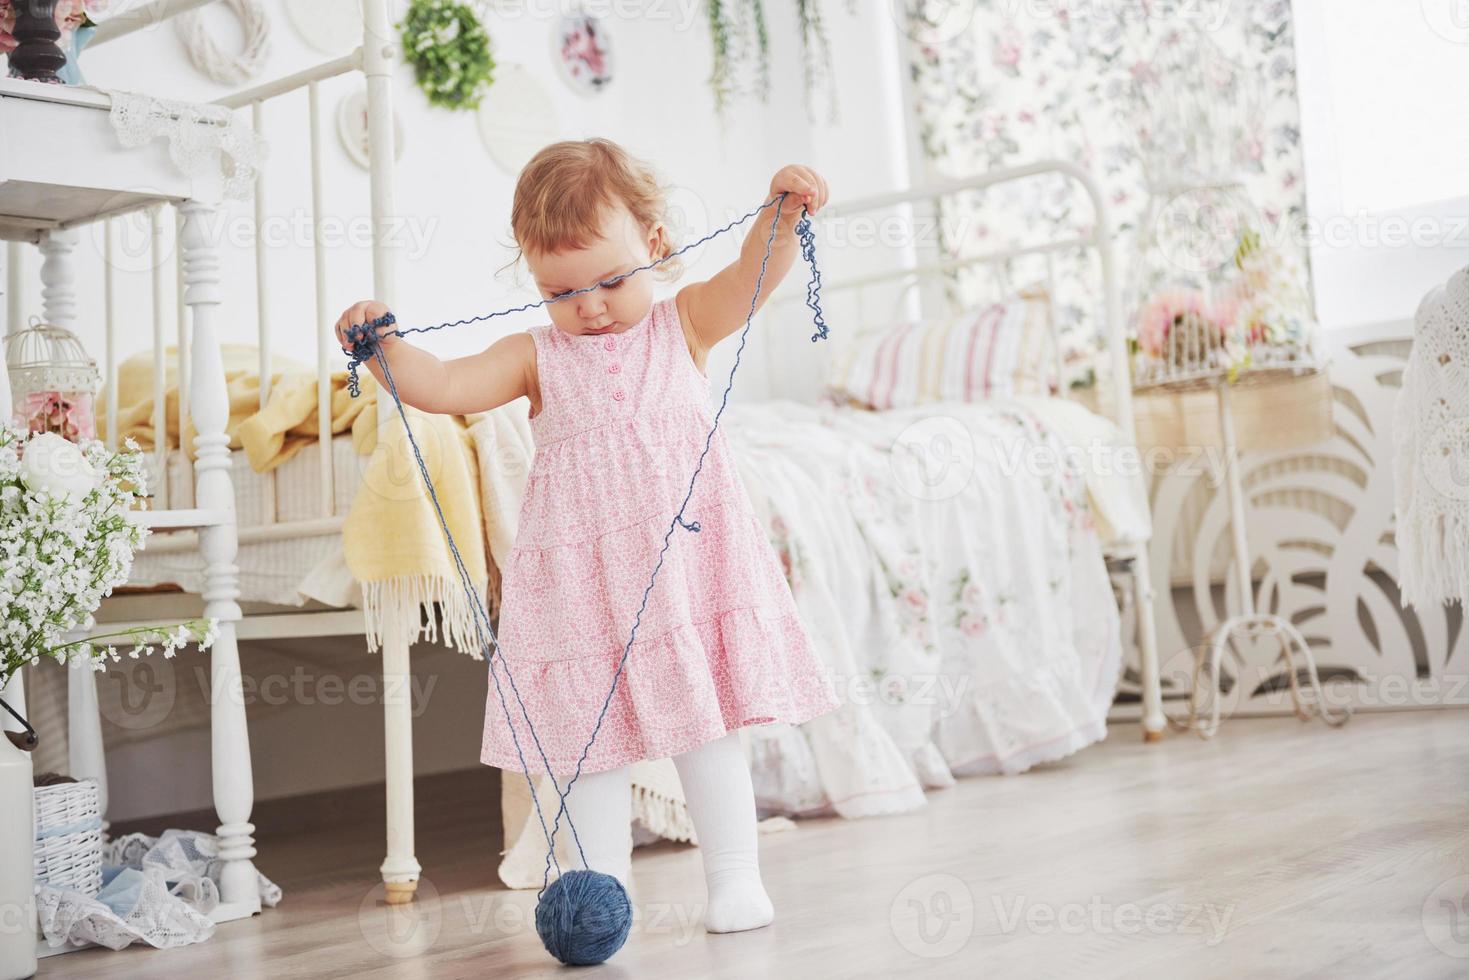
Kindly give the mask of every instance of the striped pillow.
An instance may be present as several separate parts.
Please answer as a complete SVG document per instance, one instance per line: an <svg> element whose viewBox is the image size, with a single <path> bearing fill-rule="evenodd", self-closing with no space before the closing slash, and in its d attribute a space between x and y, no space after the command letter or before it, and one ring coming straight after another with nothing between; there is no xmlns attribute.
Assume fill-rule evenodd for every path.
<svg viewBox="0 0 1469 980"><path fill-rule="evenodd" d="M1004 302L964 311L947 323L907 323L888 329L867 332L854 338L836 362L828 381L828 392L834 399L877 410L906 407L942 401L975 401L1018 394L1050 394L1057 390L1054 350L1049 324L1049 305L1045 294L1030 292Z"/></svg>

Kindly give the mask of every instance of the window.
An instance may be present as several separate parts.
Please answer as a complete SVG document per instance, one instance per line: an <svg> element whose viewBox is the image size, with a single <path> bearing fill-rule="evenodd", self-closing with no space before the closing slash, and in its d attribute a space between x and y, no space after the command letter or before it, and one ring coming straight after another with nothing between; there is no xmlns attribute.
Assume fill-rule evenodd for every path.
<svg viewBox="0 0 1469 980"><path fill-rule="evenodd" d="M1306 230L1319 316L1328 328L1410 319L1423 295L1469 261L1469 97L1469 0L1295 0L1296 31L1309 220Z"/></svg>

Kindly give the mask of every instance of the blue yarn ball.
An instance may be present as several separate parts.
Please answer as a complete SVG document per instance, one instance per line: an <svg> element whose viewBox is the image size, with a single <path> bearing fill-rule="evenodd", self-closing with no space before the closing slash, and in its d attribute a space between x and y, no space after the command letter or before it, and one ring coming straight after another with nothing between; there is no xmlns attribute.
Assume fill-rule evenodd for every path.
<svg viewBox="0 0 1469 980"><path fill-rule="evenodd" d="M570 965L595 965L606 961L623 946L630 931L632 916L631 902L621 882L613 876L589 870L576 869L564 872L544 891L536 908L536 928L547 951L563 963Z"/></svg>

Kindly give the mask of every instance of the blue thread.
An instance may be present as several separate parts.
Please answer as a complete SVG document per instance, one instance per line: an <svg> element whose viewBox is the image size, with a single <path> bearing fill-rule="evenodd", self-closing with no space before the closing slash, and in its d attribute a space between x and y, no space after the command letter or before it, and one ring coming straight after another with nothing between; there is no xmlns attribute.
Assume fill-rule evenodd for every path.
<svg viewBox="0 0 1469 980"><path fill-rule="evenodd" d="M812 343L827 337L828 329L823 316L820 303L821 274L815 259L815 237L811 227L809 214L804 212L795 227L800 243L802 257L811 267L811 278L808 283L806 304L813 312L813 321L817 329L811 338Z"/></svg>
<svg viewBox="0 0 1469 980"><path fill-rule="evenodd" d="M375 345L366 336L369 327L372 338L376 339L378 328L395 323L396 317L390 311L362 325L360 334L354 336L354 332L359 330L357 326L350 327L348 331L349 338L354 340L353 348L349 350L344 349L353 359L349 365L348 376L348 385L350 397L357 398L360 394L360 384L357 369L359 363L372 355ZM366 352L359 357L359 349Z"/></svg>
<svg viewBox="0 0 1469 980"><path fill-rule="evenodd" d="M547 949L564 962L597 963L609 958L625 941L630 921L630 909L625 917L618 911L618 895L626 904L626 893L612 876L578 869L562 873L553 848L568 797L604 721L676 526L698 533L700 524L682 519L730 395L762 289L786 192L742 217L667 256L601 283L526 306L425 327L393 330L397 337L480 321L557 302L652 268L743 223L770 206L776 208L731 373L681 506L669 526L609 691L592 733L564 790L557 782L480 599L451 532L380 344L378 329L396 322L391 312L362 325L349 327L349 390L355 398L360 392L356 367L373 356L382 370L384 384L394 401L421 476L428 491L473 611L476 636L484 653L549 850L537 907L537 928ZM496 669L496 653L503 669L560 804L549 832ZM828 336L820 304L820 280L809 213L804 211L796 226L803 258L810 264L812 276L807 288L807 301L817 328L812 341ZM584 868L588 864L576 829L568 814L566 819ZM559 874L556 884L548 884L553 865Z"/></svg>
<svg viewBox="0 0 1469 980"><path fill-rule="evenodd" d="M492 319L510 314L532 310L600 288L613 285L635 274L652 269L738 226L772 205L776 207L776 217L772 224L772 238L784 200L790 192L782 192L770 201L664 257L604 281L544 300L500 311L432 325L394 330L389 334L403 337L413 333L423 333ZM795 227L802 257L810 266L811 278L808 283L806 304L813 312L813 321L818 329L811 341L827 338L827 329L820 305L821 274L815 260L815 236L808 213L803 206L802 215ZM370 358L377 347L377 327L396 323L395 316L390 312L365 324L349 326L347 335L353 346L343 351L350 355L348 370L349 391L354 398L360 393L357 367Z"/></svg>

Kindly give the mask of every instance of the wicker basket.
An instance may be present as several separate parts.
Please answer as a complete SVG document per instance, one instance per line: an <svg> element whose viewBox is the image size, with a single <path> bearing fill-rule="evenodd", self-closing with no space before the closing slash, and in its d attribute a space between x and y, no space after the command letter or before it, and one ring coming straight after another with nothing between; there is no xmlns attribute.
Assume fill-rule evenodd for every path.
<svg viewBox="0 0 1469 980"><path fill-rule="evenodd" d="M34 788L35 842L35 879L55 887L80 892L90 897L97 894L102 888L102 822L100 812L98 782L94 779L40 786Z"/></svg>

